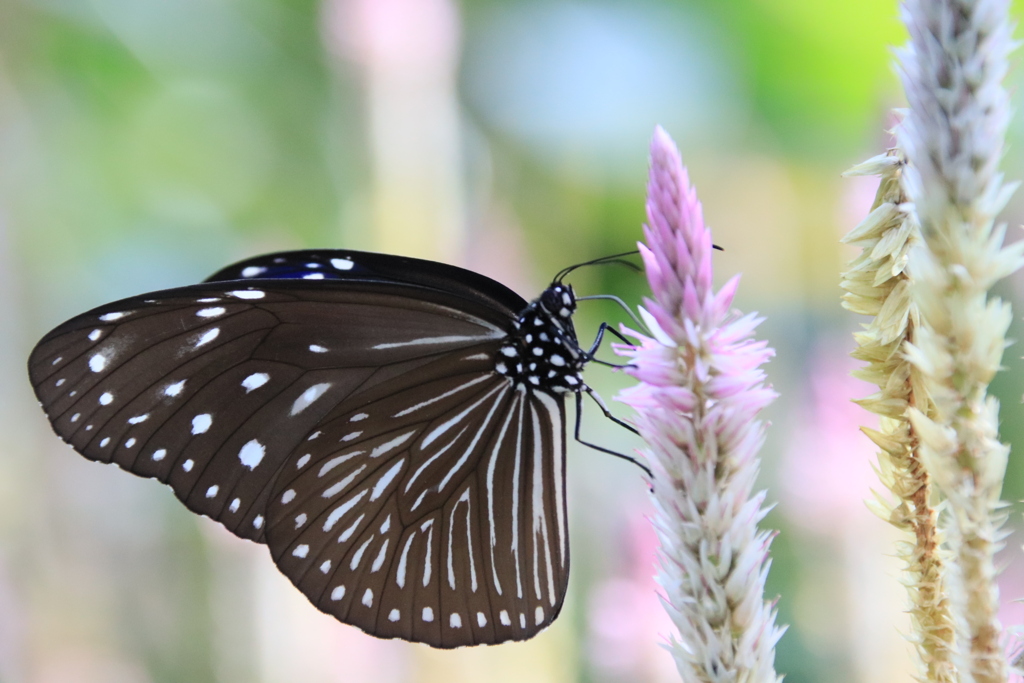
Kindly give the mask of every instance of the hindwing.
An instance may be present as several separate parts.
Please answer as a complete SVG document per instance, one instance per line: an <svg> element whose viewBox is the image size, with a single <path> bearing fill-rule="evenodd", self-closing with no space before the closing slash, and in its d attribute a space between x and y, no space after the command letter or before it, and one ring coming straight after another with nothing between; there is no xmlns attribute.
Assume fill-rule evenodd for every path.
<svg viewBox="0 0 1024 683"><path fill-rule="evenodd" d="M279 567L318 608L378 636L400 638L446 647L527 639L548 625L559 613L567 584L568 558L564 480L564 402L542 392L530 392L485 368L472 368L473 349L418 370L415 378L428 380L369 400L354 398L339 405L291 458L278 479L269 507L268 544Z"/></svg>

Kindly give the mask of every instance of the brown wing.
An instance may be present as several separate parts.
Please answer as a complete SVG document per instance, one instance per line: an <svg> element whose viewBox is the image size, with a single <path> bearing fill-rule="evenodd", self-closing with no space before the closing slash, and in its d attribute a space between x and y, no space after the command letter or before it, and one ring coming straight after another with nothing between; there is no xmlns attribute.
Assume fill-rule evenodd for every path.
<svg viewBox="0 0 1024 683"><path fill-rule="evenodd" d="M564 480L564 400L542 392L531 392L490 371L474 368L469 350L416 373L424 382L406 386L394 382L378 394L342 402L322 424L313 439L295 452L278 481L269 508L268 544L279 567L319 609L376 636L401 638L445 648L528 639L554 621L564 600L569 567Z"/></svg>
<svg viewBox="0 0 1024 683"><path fill-rule="evenodd" d="M126 470L168 483L189 509L217 520L238 535L262 542L270 484L291 453L337 405L447 354L475 346L492 344L505 333L486 319L443 304L441 296L407 287L375 285L375 292L350 283L335 287L291 281L270 281L261 283L215 282L126 300L83 314L55 329L36 346L29 361L30 379L56 433L88 459L115 463Z"/></svg>

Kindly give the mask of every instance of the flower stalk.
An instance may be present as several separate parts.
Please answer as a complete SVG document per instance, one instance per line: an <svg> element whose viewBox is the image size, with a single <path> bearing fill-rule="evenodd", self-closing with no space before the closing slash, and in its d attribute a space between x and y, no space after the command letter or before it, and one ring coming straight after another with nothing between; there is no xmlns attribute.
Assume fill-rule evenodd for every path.
<svg viewBox="0 0 1024 683"><path fill-rule="evenodd" d="M663 602L679 633L670 646L683 681L732 681L775 683L774 648L784 629L777 627L774 605L764 600L764 585L770 563L767 553L774 533L757 528L767 511L764 492L752 493L759 468L757 453L764 439L764 424L755 417L777 395L764 385L763 365L775 352L751 336L761 319L752 314L742 315L730 309L739 279L735 276L716 293L712 287L712 240L674 143L659 126L652 139L645 242L639 246L653 295L640 311L651 335L624 330L638 341L636 346L618 346L618 353L629 357L638 385L622 392L618 398L636 410L635 423L647 446L656 514L654 524L661 542L658 581L664 592Z"/></svg>
<svg viewBox="0 0 1024 683"><path fill-rule="evenodd" d="M920 228L920 243L907 253L910 336L900 348L912 367L908 376L894 366L893 386L909 379L914 399L906 403L911 449L916 438L916 458L946 501L946 512L940 520L949 558L942 581L947 594L954 637L949 653L952 675L962 682L1004 683L1009 667L1002 649L993 558L1003 538L1000 493L1009 449L998 440L998 402L986 392L1001 360L1011 316L1009 305L988 294L993 284L1021 267L1024 242L1003 248L1005 227L994 222L1013 190L998 172L1009 114L1008 94L1002 85L1012 44L1007 0L906 0L901 11L911 42L899 52L899 70L909 104L908 114L896 130L898 147L907 157L900 182ZM902 419L899 401L893 402L891 417Z"/></svg>
<svg viewBox="0 0 1024 683"><path fill-rule="evenodd" d="M878 386L878 392L855 402L880 416L880 430L863 427L862 431L879 447L877 474L891 493L891 499L876 494L868 506L882 519L908 534L897 546L897 554L905 564L904 583L908 590L911 631L907 636L916 648L917 679L937 683L951 683L957 679L952 662L953 628L943 584L944 567L930 478L918 455L918 438L907 416L907 408L914 407L926 415L932 412L918 372L902 351L920 325L918 309L910 297L911 282L907 269L910 251L922 240L912 205L908 201L903 183L906 161L900 150L894 148L851 169L846 175L877 175L881 180L869 215L842 240L862 249L842 275L843 306L852 312L872 317L855 336L858 347L850 355L868 364L853 373L857 377Z"/></svg>

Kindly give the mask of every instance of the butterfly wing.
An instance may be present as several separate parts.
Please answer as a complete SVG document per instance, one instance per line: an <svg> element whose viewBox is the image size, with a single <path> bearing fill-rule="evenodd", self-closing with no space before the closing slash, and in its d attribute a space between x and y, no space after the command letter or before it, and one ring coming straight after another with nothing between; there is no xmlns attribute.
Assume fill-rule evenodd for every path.
<svg viewBox="0 0 1024 683"><path fill-rule="evenodd" d="M52 331L36 346L29 360L30 379L56 433L84 456L167 482L190 510L213 517L239 536L261 540L269 485L289 454L325 415L345 397L374 387L451 351L500 338L504 332L485 317L455 307L437 292L389 284L343 283L313 288L311 283L284 281L242 286L236 282L201 285L120 301L79 316Z"/></svg>
<svg viewBox="0 0 1024 683"><path fill-rule="evenodd" d="M49 333L34 350L28 365L33 386L56 432L84 456L167 482L189 509L217 520L239 536L267 543L278 565L318 608L375 635L409 639L444 647L528 638L550 623L560 610L568 575L564 479L564 406L561 398L515 388L493 369L499 342L521 299L497 283L468 286L460 279L467 271L407 258L397 265L386 257L352 252L298 252L255 259L229 267L204 284L127 299L80 315ZM311 278L330 264L338 277ZM260 278L238 281L260 268Z"/></svg>
<svg viewBox="0 0 1024 683"><path fill-rule="evenodd" d="M419 288L432 289L478 304L500 315L499 324L507 323L507 318L514 318L527 304L520 296L497 281L472 271L442 263L407 257L349 250L302 250L257 256L225 267L210 277L207 282L220 281L262 279L290 279L314 281L325 280L370 283L399 283Z"/></svg>
<svg viewBox="0 0 1024 683"><path fill-rule="evenodd" d="M478 348L451 355L417 371L414 385L397 392L374 391L342 402L294 454L278 480L268 510L268 542L277 565L319 609L375 635L424 642L439 648L527 639L551 623L560 610L569 577L564 482L564 402L548 394L531 392L494 373Z"/></svg>

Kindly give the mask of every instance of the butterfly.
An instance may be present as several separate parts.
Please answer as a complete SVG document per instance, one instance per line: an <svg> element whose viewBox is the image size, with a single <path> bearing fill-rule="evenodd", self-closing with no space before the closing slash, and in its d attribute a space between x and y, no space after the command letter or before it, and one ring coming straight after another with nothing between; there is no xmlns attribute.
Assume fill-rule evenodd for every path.
<svg viewBox="0 0 1024 683"><path fill-rule="evenodd" d="M413 258L345 250L284 252L253 258L222 269L201 284L147 294L102 306L61 324L36 344L29 361L30 380L54 431L84 457L165 482L191 511L213 518L239 537L266 544L277 567L318 609L378 637L404 639L443 648L529 639L556 619L564 601L569 571L565 458L565 397L590 392L580 373L601 340L588 350L581 349L572 321L577 299L563 272L531 303L496 281L462 268Z"/></svg>

